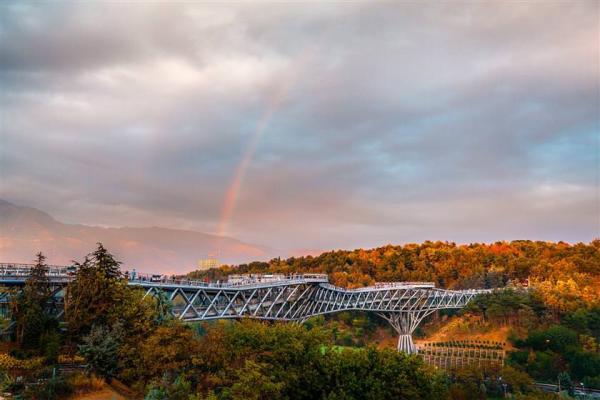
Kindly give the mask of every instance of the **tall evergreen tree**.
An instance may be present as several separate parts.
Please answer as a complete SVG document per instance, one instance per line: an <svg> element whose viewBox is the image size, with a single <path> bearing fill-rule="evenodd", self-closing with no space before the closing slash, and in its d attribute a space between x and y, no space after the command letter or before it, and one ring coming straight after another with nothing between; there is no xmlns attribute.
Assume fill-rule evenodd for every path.
<svg viewBox="0 0 600 400"><path fill-rule="evenodd" d="M89 333L93 325L110 327L116 320L115 306L123 296L124 288L126 284L119 269L120 262L115 260L102 244L98 242L98 248L86 257L82 263L75 263L77 270L76 278L68 285L65 298L65 317L72 338L77 338Z"/></svg>
<svg viewBox="0 0 600 400"><path fill-rule="evenodd" d="M45 263L46 257L40 252L36 254L36 262L34 266L31 270L30 275L26 282L24 290L27 296L34 302L45 308L46 305L51 292L50 281L48 275L49 270L47 264Z"/></svg>
<svg viewBox="0 0 600 400"><path fill-rule="evenodd" d="M160 325L164 324L169 321L173 318L172 311L173 304L169 299L166 294L163 290L157 290L154 297L156 306L155 307L155 322Z"/></svg>
<svg viewBox="0 0 600 400"><path fill-rule="evenodd" d="M109 253L102 243L97 243L98 247L91 255L92 262L94 263L96 268L101 272L105 274L106 278L113 280L120 280L123 276L120 270L121 262L115 260L112 254Z"/></svg>
<svg viewBox="0 0 600 400"><path fill-rule="evenodd" d="M48 276L48 267L45 262L46 258L41 252L36 255L36 261L24 286L23 290L16 294L12 303L12 312L15 323L15 333L16 341L21 345L25 347L32 347L38 344L41 335L56 327L56 320L50 314L48 308L48 303L51 293L50 282Z"/></svg>

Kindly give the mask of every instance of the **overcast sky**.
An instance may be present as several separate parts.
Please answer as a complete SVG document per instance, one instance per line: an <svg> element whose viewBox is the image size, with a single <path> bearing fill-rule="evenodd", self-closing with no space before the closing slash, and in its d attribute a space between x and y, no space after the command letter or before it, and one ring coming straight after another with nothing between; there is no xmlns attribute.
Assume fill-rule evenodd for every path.
<svg viewBox="0 0 600 400"><path fill-rule="evenodd" d="M547 240L588 241L600 235L599 164L600 106L599 1L578 1L385 3L381 2L280 3L209 5L180 2L175 4L143 2L1 2L0 7L0 197L18 204L40 208L64 222L111 226L162 226L222 234L280 249L352 248L432 239L462 242L526 238Z"/></svg>

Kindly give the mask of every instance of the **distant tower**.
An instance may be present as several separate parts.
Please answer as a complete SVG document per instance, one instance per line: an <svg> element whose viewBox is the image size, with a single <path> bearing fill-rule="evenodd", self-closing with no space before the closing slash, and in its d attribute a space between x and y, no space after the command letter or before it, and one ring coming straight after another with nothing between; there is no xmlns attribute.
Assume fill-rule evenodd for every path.
<svg viewBox="0 0 600 400"><path fill-rule="evenodd" d="M221 264L219 260L218 259L218 252L210 254L209 255L208 253L207 258L201 259L198 262L198 270L207 270L211 268L217 268L221 266Z"/></svg>

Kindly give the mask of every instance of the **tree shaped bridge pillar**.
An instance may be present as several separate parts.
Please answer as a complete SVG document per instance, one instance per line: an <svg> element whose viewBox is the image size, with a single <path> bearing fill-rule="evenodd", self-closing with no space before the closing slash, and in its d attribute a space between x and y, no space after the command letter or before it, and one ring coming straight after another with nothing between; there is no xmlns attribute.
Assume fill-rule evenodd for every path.
<svg viewBox="0 0 600 400"><path fill-rule="evenodd" d="M412 334L418 325L427 315L431 314L435 310L417 310L413 311L407 311L387 313L378 313L382 318L386 319L398 334L399 336L397 350L410 354L417 354L417 349L412 338Z"/></svg>

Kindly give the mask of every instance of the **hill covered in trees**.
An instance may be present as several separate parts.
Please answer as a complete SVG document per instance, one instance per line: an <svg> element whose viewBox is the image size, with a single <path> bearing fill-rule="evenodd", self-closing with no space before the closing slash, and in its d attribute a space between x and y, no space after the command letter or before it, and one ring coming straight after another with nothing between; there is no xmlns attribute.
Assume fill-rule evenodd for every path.
<svg viewBox="0 0 600 400"><path fill-rule="evenodd" d="M487 244L458 245L446 242L428 242L398 246L391 245L368 250L359 249L350 251L342 250L327 252L315 257L311 256L282 259L278 258L265 262L255 262L191 273L187 275L194 278L223 279L229 274L252 273L294 273L311 272L328 273L332 284L351 288L371 285L375 282L400 281L434 281L438 287L451 289L503 287L510 283L529 281L530 286L538 290L547 305L558 312L566 312L581 306L599 306L600 297L600 240L584 243L572 244L520 240Z"/></svg>
<svg viewBox="0 0 600 400"><path fill-rule="evenodd" d="M461 245L444 242L429 242L399 246L391 245L369 250L333 251L316 256L272 260L191 273L194 278L225 279L227 275L235 273L272 273L317 272L329 274L332 283L346 287L359 287L387 281L434 281L437 286L452 289L477 288L511 288L488 296L480 296L463 311L446 313L443 320L434 315L428 331L434 331L445 323L454 322L472 337L500 331L508 332L508 339L513 349L508 355L508 364L537 380L557 383L559 375L581 382L587 387L600 387L600 239L586 244L577 244L524 241ZM365 344L364 335L372 333L377 320L358 315L350 317L339 315L321 323L339 332L344 344Z"/></svg>
<svg viewBox="0 0 600 400"><path fill-rule="evenodd" d="M81 262L75 277L65 289L64 321L60 321L48 305L50 293L44 256L40 253L35 267L23 290L12 294L10 322L14 323L10 354L0 355L0 387L24 399L65 399L72 394L98 386L98 378L108 381L119 380L131 388L131 398L152 400L253 399L457 399L455 393L468 393L471 377L452 383L449 376L426 365L419 358L388 349L369 347L341 348L335 345L335 333L318 321L302 324L271 324L247 320L239 322L218 321L214 323L186 324L171 317L169 300L164 296L144 296L144 290L128 285L119 269L119 262L100 244L97 249ZM485 372L485 378L494 384L488 388L495 394L501 393L495 377L503 374L514 393L529 393L534 391L527 376L509 367L502 370L494 369ZM73 359L79 358L86 368L86 372L55 372L65 357Z"/></svg>
<svg viewBox="0 0 600 400"><path fill-rule="evenodd" d="M501 398L505 389L519 399L555 399L536 390L532 381L558 382L570 391L576 383L600 389L600 308L598 303L599 241L576 245L522 241L489 245L459 245L427 242L421 245L387 246L379 249L329 252L319 256L270 261L193 273L193 277L212 277L219 280L232 273L269 272L328 272L336 285L359 286L378 281L409 280L431 280L450 288L497 287L530 279L531 290L516 287L476 298L464 311L447 313L443 318L458 318L475 323L477 329L510 325L512 347L505 366L467 367L449 371L434 370L417 356L408 356L389 348L378 348L371 339L378 318L368 313L342 313L329 319L319 316L300 324L273 324L249 320L186 324L170 316L171 303L165 295L145 296L143 290L127 284L116 259L101 245L82 261L75 277L65 289L65 313L61 320L49 305L51 294L44 257L39 253L34 271L21 292L7 291L12 297L9 314L4 317L3 326L15 325L6 351L0 354L0 387L28 399L62 399L74 393L90 390L101 382L121 381L131 389L132 398L185 400L216 399L443 399L447 400ZM85 365L85 372L59 372L65 358Z"/></svg>

